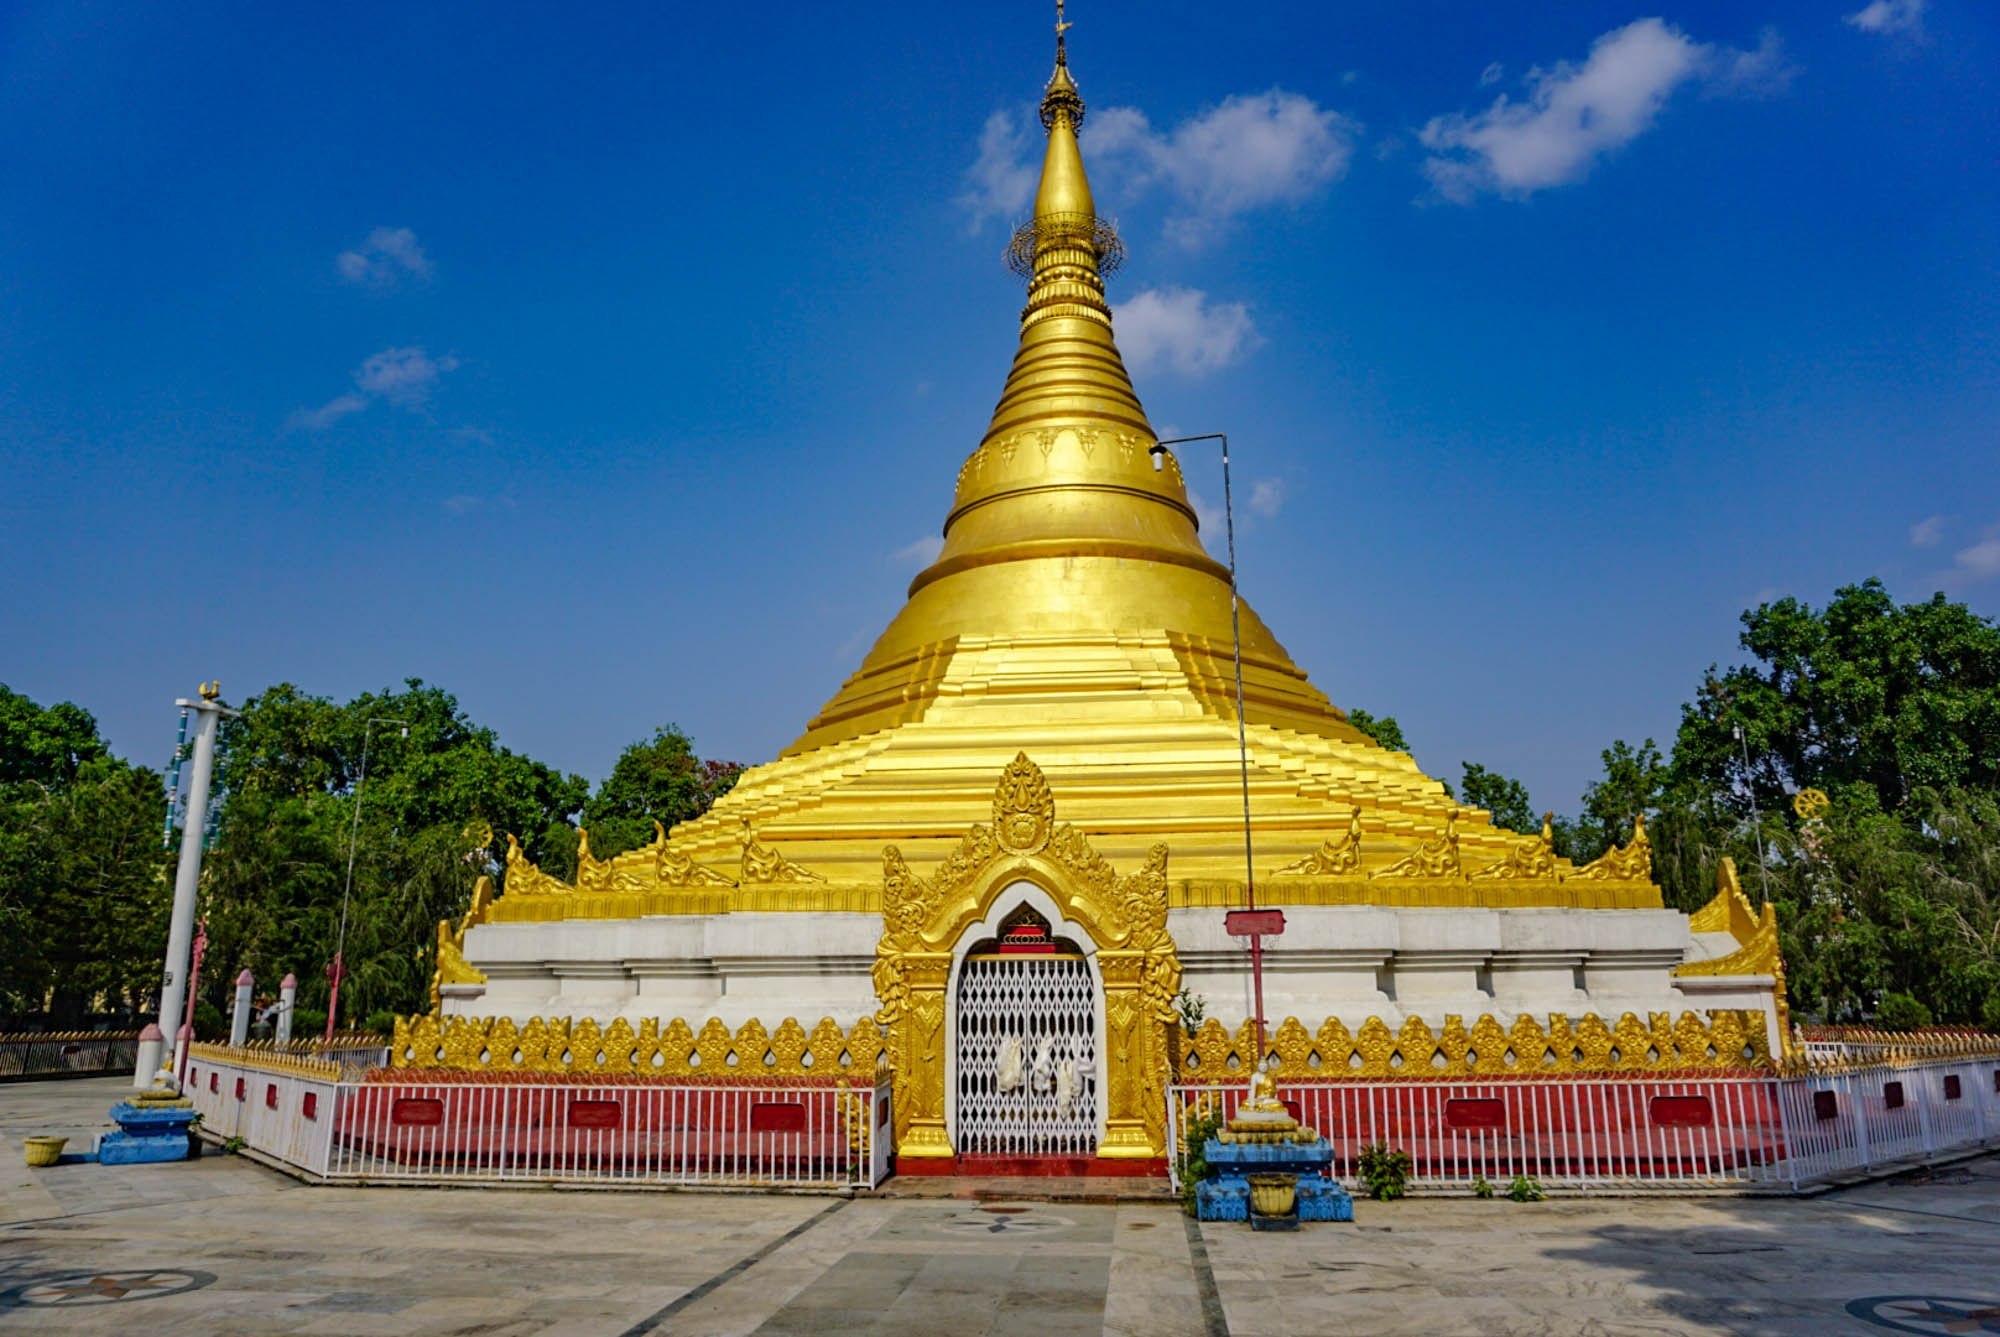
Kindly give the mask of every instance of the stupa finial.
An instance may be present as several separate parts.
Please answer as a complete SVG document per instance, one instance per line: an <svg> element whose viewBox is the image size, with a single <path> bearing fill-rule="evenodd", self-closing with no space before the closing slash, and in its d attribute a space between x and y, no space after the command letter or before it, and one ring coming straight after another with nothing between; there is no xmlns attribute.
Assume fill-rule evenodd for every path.
<svg viewBox="0 0 2000 1337"><path fill-rule="evenodd" d="M1066 33L1073 24L1065 18L1064 0L1057 0L1055 68L1047 84L1041 106L1040 117L1046 131L1053 135L1059 121L1066 120L1072 133L1082 126L1086 106L1067 66Z"/></svg>

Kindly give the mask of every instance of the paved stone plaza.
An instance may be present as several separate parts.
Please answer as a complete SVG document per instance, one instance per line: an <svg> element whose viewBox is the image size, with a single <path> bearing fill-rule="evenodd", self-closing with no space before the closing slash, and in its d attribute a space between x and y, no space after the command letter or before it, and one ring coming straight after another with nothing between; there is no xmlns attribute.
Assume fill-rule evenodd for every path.
<svg viewBox="0 0 2000 1337"><path fill-rule="evenodd" d="M124 1084L98 1080L0 1087L0 1333L608 1334L878 1333L1179 1336L1218 1334L2000 1333L2000 1156L1812 1199L1570 1200L1535 1204L1442 1200L1358 1204L1358 1224L1259 1236L1240 1226L1191 1227L1172 1204L524 1191L308 1188L236 1157L157 1167L24 1169L21 1139L32 1132L68 1132L84 1146Z"/></svg>

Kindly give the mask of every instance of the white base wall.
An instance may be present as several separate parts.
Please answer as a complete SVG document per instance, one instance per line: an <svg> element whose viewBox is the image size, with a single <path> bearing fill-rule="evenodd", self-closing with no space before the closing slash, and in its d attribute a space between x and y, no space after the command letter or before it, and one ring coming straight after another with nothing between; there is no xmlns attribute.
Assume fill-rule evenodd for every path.
<svg viewBox="0 0 2000 1337"><path fill-rule="evenodd" d="M1602 1016L1746 1007L1766 1012L1776 1036L1770 976L1674 979L1673 966L1734 950L1727 935L1693 935L1680 912L1288 907L1285 935L1265 943L1265 1015L1274 1022L1293 1016L1311 1028L1334 1016L1352 1029L1377 1016L1393 1027L1412 1015L1435 1027L1451 1012L1463 1017L1598 1013ZM877 1009L870 975L882 921L874 914L735 913L726 915L479 925L466 936L465 956L489 978L486 986L454 986L444 1004L447 1014L511 1018L683 1019L693 1026L714 1017L733 1027L755 1017L770 1027L790 1016L808 1027L826 1016L846 1026ZM1223 1022L1251 1015L1248 951L1223 931L1222 911L1173 910L1168 923L1180 950L1185 982Z"/></svg>

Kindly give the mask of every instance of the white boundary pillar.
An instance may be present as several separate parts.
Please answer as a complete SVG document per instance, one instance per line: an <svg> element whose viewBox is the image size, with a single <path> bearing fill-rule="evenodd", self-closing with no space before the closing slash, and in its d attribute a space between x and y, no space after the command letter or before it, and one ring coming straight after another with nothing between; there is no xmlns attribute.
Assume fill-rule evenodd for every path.
<svg viewBox="0 0 2000 1337"><path fill-rule="evenodd" d="M140 1041L134 1075L134 1088L148 1088L161 1065L166 1035L177 1034L183 1020L208 802L213 775L215 745L221 719L238 717L239 713L220 704L219 685L205 685L198 699L177 699L176 706L197 712L200 722L194 743L193 764L178 864L157 1024L161 1038Z"/></svg>

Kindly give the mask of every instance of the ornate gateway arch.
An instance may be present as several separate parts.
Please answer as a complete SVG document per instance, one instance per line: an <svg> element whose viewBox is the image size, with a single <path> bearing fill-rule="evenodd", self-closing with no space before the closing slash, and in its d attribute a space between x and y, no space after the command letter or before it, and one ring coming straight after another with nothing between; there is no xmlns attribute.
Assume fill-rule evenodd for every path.
<svg viewBox="0 0 2000 1337"><path fill-rule="evenodd" d="M1121 877L1071 825L1055 823L1055 800L1040 769L1022 753L1002 771L994 796L991 824L972 824L946 861L928 879L912 871L895 845L884 849L883 929L872 974L895 1076L895 1131L898 1156L917 1159L955 1156L948 1124L949 1013L955 970L970 944L963 940L1015 908L1000 902L1028 884L1045 896L1065 928L1084 934L1102 992L1102 1134L1095 1151L1100 1158L1149 1159L1166 1157L1163 1095L1168 1076L1167 1026L1175 1020L1181 968L1167 924L1166 845L1154 845L1138 872Z"/></svg>

